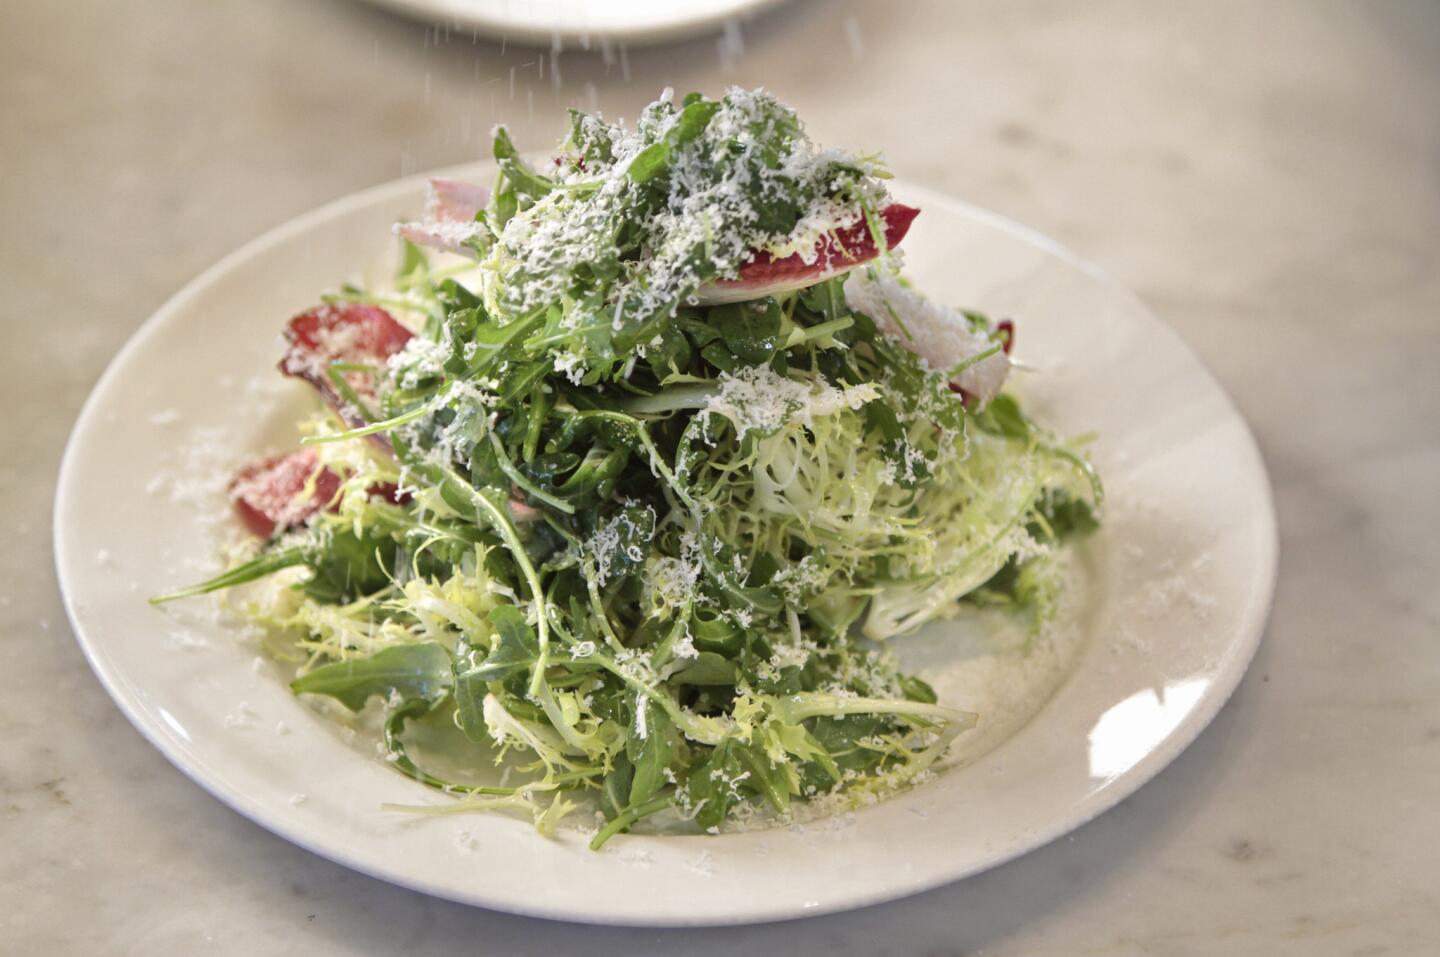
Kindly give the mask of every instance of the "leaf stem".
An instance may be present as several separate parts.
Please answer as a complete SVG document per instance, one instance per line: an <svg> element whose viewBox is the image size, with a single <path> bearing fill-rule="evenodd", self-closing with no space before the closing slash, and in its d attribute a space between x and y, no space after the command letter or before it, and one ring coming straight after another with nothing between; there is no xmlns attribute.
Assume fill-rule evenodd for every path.
<svg viewBox="0 0 1440 957"><path fill-rule="evenodd" d="M665 809L673 804L671 794L661 794L640 804L629 807L598 832L589 844L590 850L597 851L612 837L626 830L641 819Z"/></svg>
<svg viewBox="0 0 1440 957"><path fill-rule="evenodd" d="M533 497L566 514L574 514L574 505L542 489L521 473L509 458L499 437L493 431L488 434L491 445L496 455L497 463L504 474L518 487Z"/></svg>
<svg viewBox="0 0 1440 957"><path fill-rule="evenodd" d="M550 642L544 595L538 577L514 525L504 510L462 478L449 466L435 466L445 482L464 494L487 524L501 536L525 578L530 589L537 613L537 632L539 651L529 688L529 694L538 695L549 662Z"/></svg>
<svg viewBox="0 0 1440 957"><path fill-rule="evenodd" d="M388 419L338 433L306 436L301 441L301 445L314 445L346 441L387 431L420 419L438 409L450 400L452 388L443 388L429 400L406 412Z"/></svg>

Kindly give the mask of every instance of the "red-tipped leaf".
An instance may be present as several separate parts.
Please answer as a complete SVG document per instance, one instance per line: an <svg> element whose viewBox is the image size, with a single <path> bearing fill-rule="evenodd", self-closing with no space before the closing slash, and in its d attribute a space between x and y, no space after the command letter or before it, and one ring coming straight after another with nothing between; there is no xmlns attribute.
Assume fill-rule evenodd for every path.
<svg viewBox="0 0 1440 957"><path fill-rule="evenodd" d="M242 468L229 483L229 493L239 518L248 530L262 538L302 525L313 515L325 509L334 510L339 504L337 495L343 479L332 470L320 464L314 449L303 448L259 461ZM392 483L375 483L368 488L369 496L402 505L409 498Z"/></svg>
<svg viewBox="0 0 1440 957"><path fill-rule="evenodd" d="M802 288L876 258L881 252L868 222L862 219L821 238L810 257L797 253L777 259L764 251L756 251L740 269L738 278L710 283L698 290L697 297L702 304L714 304L744 300ZM894 248L903 241L920 209L892 202L879 212L886 249Z"/></svg>
<svg viewBox="0 0 1440 957"><path fill-rule="evenodd" d="M368 366L369 370L336 372L362 403L372 402L388 359L402 350L413 334L382 308L361 304L322 305L291 318L284 334L290 346L278 367L284 374L309 381L348 425L356 427L366 424L364 413L344 393L331 376L332 366L339 364Z"/></svg>
<svg viewBox="0 0 1440 957"><path fill-rule="evenodd" d="M475 220L488 201L489 191L486 187L454 180L432 179L429 185L429 196L423 221L399 224L396 228L397 233L416 245L454 253L471 254L464 244L484 232L484 227Z"/></svg>
<svg viewBox="0 0 1440 957"><path fill-rule="evenodd" d="M309 517L327 506L339 491L340 479L333 471L320 465L314 449L302 449L272 457L242 468L230 482L229 493L238 515L246 528L259 537L268 538L276 532L303 524ZM305 494L308 486L313 494Z"/></svg>

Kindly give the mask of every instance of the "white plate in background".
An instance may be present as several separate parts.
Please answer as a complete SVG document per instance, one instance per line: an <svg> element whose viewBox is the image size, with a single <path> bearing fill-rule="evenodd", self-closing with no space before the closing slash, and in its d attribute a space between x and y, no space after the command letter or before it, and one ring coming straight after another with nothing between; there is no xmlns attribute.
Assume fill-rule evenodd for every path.
<svg viewBox="0 0 1440 957"><path fill-rule="evenodd" d="M594 42L654 43L722 30L727 22L737 22L752 17L781 0L366 0L371 3L432 23L449 24L495 39L520 44L551 46L558 37L562 44L587 48Z"/></svg>

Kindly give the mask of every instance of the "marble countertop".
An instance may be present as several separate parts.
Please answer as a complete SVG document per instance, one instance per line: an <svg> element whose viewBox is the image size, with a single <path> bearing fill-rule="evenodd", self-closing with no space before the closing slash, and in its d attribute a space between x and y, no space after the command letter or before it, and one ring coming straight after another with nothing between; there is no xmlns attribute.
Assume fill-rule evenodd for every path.
<svg viewBox="0 0 1440 957"><path fill-rule="evenodd" d="M729 34L611 56L574 49L554 58L415 24L352 2L75 2L7 5L0 12L0 324L11 361L0 381L5 547L0 553L0 848L0 951L18 954L636 954L957 955L1426 954L1440 951L1440 498L1440 7L1421 2L992 3L797 0ZM49 546L54 475L71 421L110 356L156 307L202 269L253 236L322 202L399 175L473 159L502 118L523 143L546 143L559 135L557 103L631 116L664 85L711 90L729 82L770 87L797 106L819 141L883 148L900 176L961 195L1056 237L1133 287L1213 368L1253 427L1273 478L1282 532L1281 572L1271 625L1252 670L1220 717L1176 763L1125 803L1063 840L980 876L894 904L787 924L685 933L578 927L501 915L426 898L350 872L279 840L216 802L174 769L125 722L88 669L62 613Z"/></svg>

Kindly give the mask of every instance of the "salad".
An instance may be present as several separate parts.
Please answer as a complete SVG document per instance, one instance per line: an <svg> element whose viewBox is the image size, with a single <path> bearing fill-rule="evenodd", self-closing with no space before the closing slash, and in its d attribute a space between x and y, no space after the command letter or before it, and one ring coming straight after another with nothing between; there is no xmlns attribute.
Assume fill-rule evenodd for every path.
<svg viewBox="0 0 1440 957"><path fill-rule="evenodd" d="M1038 630L1055 611L1060 543L1095 526L1102 488L1084 456L1031 421L1006 391L1014 325L929 302L902 277L899 248L919 211L890 199L880 159L814 146L793 112L764 91L729 90L721 98L660 96L631 128L572 111L569 134L551 161L527 163L502 127L493 134L497 172L489 185L434 180L424 219L398 226L403 256L392 289L342 288L288 323L281 372L313 384L325 408L303 423L300 449L247 466L232 481L231 499L255 543L225 574L156 602L244 585L238 605L268 633L267 649L296 666L294 692L380 717L381 752L398 770L455 798L426 809L523 811L547 834L569 815L594 817L593 848L634 827L714 831L755 818L866 804L927 778L977 717L896 667L886 642L975 604L1006 606Z"/></svg>

